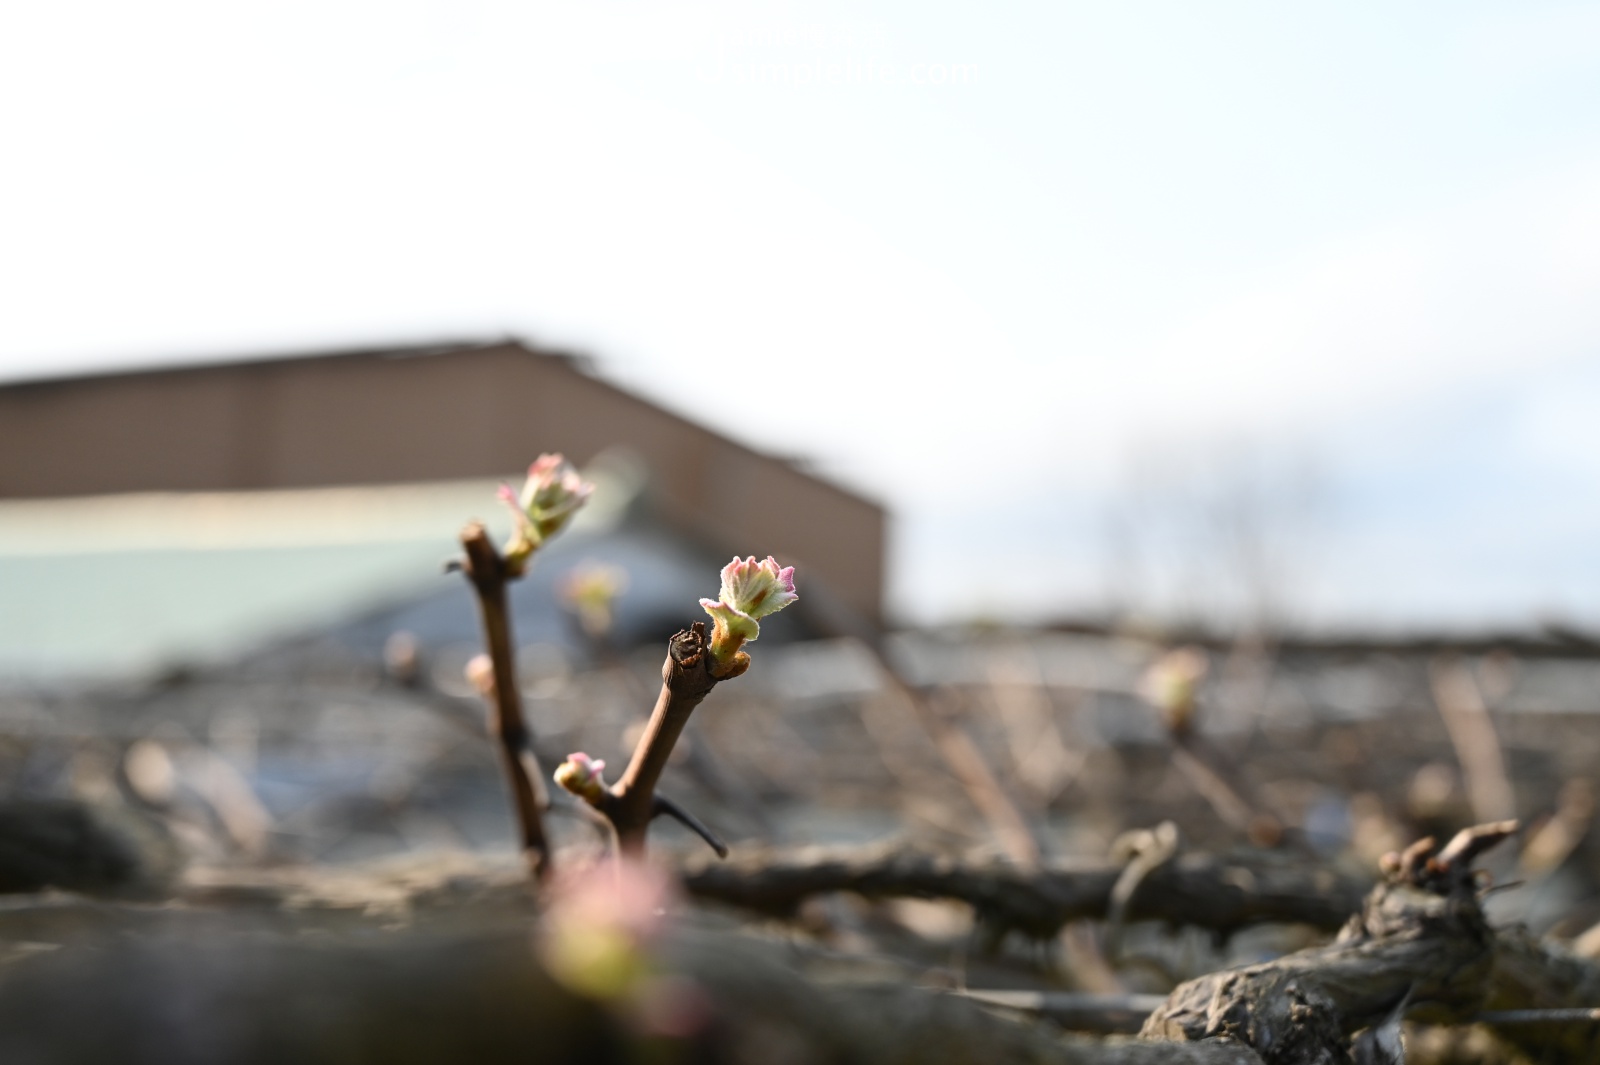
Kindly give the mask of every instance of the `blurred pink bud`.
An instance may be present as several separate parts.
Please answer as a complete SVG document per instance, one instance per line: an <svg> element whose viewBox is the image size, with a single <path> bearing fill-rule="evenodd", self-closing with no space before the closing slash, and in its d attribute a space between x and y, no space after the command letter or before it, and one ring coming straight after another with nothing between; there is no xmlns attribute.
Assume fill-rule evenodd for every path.
<svg viewBox="0 0 1600 1065"><path fill-rule="evenodd" d="M797 600L793 567L780 568L772 555L758 563L753 555L742 560L736 556L721 572L721 588L718 600L702 599L699 603L715 621L711 648L713 656L724 665L730 664L739 652L741 643L758 639L760 629L757 619L774 613Z"/></svg>
<svg viewBox="0 0 1600 1065"><path fill-rule="evenodd" d="M530 466L527 479L520 493L516 493L507 485L502 485L498 495L517 517L517 534L505 553L523 560L552 536L561 530L592 493L594 485L583 481L577 469L560 454L543 454Z"/></svg>
<svg viewBox="0 0 1600 1065"><path fill-rule="evenodd" d="M594 759L582 752L573 752L555 771L553 776L556 783L569 792L582 798L591 803L598 803L607 789L602 775L606 762L601 759Z"/></svg>
<svg viewBox="0 0 1600 1065"><path fill-rule="evenodd" d="M640 994L653 972L650 950L665 928L665 908L673 898L672 882L660 869L623 859L559 876L551 889L539 940L541 957L552 976L575 991L603 1001L629 1000Z"/></svg>

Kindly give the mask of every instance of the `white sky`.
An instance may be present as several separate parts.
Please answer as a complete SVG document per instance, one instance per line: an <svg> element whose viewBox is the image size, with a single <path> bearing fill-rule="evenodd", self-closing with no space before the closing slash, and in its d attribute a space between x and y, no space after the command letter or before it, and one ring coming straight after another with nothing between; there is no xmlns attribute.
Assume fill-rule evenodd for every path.
<svg viewBox="0 0 1600 1065"><path fill-rule="evenodd" d="M610 377L765 449L813 457L823 470L893 505L897 515L893 601L919 620L978 612L1035 616L1096 609L1134 578L1110 570L1136 455L1181 472L1195 455L1220 468L1313 466L1321 501L1296 538L1286 599L1307 620L1471 623L1600 613L1600 6L1544 3L1049 3L1002 12L923 3L783 4L279 3L9 4L0 14L0 375L509 332L593 351ZM1158 599L1183 600L1187 562L1141 585Z"/></svg>

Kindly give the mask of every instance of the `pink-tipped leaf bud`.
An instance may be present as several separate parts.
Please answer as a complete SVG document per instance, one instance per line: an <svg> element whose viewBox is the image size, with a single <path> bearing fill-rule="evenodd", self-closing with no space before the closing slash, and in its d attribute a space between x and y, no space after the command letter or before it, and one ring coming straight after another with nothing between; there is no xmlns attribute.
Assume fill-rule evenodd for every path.
<svg viewBox="0 0 1600 1065"><path fill-rule="evenodd" d="M503 483L498 495L517 518L517 531L504 553L515 565L526 561L533 551L562 529L592 493L594 486L584 481L576 468L560 454L542 454L531 466L520 494Z"/></svg>
<svg viewBox="0 0 1600 1065"><path fill-rule="evenodd" d="M760 629L758 619L776 612L797 600L793 567L780 567L771 555L758 563L753 555L742 560L736 556L721 572L721 588L718 600L702 599L700 604L715 622L710 652L724 669L733 665L744 642L757 640Z"/></svg>

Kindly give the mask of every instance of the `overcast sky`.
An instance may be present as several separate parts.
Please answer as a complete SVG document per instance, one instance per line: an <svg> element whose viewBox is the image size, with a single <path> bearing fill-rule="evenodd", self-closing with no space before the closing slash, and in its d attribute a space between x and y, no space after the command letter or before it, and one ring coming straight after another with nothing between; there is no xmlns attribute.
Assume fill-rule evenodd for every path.
<svg viewBox="0 0 1600 1065"><path fill-rule="evenodd" d="M938 4L378 3L10 4L0 14L0 377L300 349L512 333L594 352L605 375L761 448L799 455L896 512L893 600L910 617L1078 613L1132 600L1225 598L1268 571L1281 609L1310 622L1513 624L1549 616L1600 621L1600 6L1550 3L1049 3L1002 12ZM1183 531L1184 513L1267 544L1241 562L1233 534Z"/></svg>

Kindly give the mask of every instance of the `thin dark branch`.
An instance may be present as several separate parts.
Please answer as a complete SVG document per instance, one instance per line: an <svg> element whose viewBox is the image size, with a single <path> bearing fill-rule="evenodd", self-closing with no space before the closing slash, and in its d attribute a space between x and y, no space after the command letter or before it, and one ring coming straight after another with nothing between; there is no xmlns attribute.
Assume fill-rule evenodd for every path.
<svg viewBox="0 0 1600 1065"><path fill-rule="evenodd" d="M657 816L666 815L677 821L693 832L709 845L719 858L726 858L729 853L728 846L716 836L712 830L677 802L658 792L655 797L655 811Z"/></svg>
<svg viewBox="0 0 1600 1065"><path fill-rule="evenodd" d="M503 560L481 523L470 523L460 537L466 555L462 569L476 593L493 673L493 690L487 694L493 714L492 729L498 739L502 765L508 781L522 848L532 874L543 879L550 872L550 849L541 814L548 801L543 789L542 773L532 749L531 736L525 720L515 672L514 646L506 587L509 577Z"/></svg>
<svg viewBox="0 0 1600 1065"><path fill-rule="evenodd" d="M1533 1009L1490 1011L1480 1012L1474 1019L1479 1022L1494 1025L1600 1022L1600 1008L1552 1008L1548 1009Z"/></svg>

